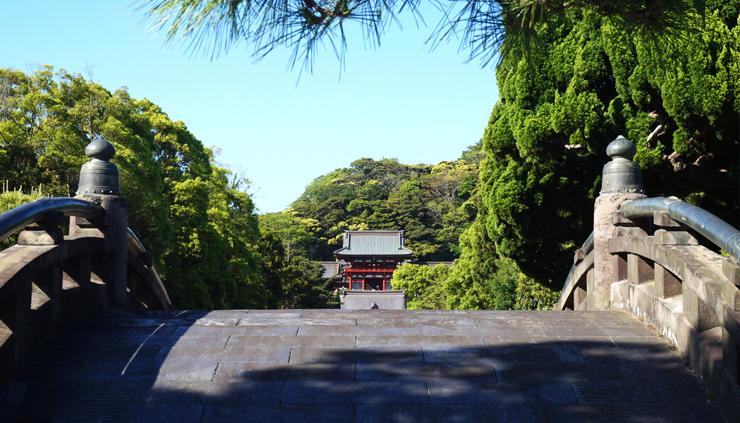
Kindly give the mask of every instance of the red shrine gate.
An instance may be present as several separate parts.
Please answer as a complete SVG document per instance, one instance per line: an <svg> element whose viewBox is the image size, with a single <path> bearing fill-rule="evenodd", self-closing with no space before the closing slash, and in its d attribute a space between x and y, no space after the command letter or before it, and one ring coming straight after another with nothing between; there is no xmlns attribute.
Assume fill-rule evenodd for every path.
<svg viewBox="0 0 740 423"><path fill-rule="evenodd" d="M374 290L381 291L390 290L392 275L399 265L413 256L413 252L403 246L403 231L346 231L343 240L343 247L335 252L335 256L340 264L341 276L338 285L351 290Z"/></svg>

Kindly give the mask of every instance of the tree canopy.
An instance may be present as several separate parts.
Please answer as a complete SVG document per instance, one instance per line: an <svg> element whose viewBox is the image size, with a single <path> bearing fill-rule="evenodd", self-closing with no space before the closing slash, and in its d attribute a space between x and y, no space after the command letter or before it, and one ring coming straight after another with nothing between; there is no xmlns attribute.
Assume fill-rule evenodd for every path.
<svg viewBox="0 0 740 423"><path fill-rule="evenodd" d="M281 213L264 215L262 222L281 222L283 230L291 234L291 245L305 256L326 260L333 259L333 251L341 246L343 231L348 230L381 229L405 230L406 246L414 251L417 258L423 260L452 260L459 255L458 237L475 216L476 208L473 199L477 186L480 145L471 147L460 159L431 165L405 165L393 159L374 160L365 158L354 161L348 168L337 169L312 181L289 209Z"/></svg>

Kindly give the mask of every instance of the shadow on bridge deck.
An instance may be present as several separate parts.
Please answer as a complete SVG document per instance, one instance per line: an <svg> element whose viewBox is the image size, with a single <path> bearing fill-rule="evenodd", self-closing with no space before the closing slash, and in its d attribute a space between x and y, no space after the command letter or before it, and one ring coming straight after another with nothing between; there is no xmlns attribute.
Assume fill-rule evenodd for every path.
<svg viewBox="0 0 740 423"><path fill-rule="evenodd" d="M465 422L615 421L624 422L707 422L722 421L697 379L659 337L624 312L433 312L295 310L273 311L156 312L144 314L110 312L91 317L49 342L3 390L2 421L63 421L202 422L343 421L370 422L402 421Z"/></svg>

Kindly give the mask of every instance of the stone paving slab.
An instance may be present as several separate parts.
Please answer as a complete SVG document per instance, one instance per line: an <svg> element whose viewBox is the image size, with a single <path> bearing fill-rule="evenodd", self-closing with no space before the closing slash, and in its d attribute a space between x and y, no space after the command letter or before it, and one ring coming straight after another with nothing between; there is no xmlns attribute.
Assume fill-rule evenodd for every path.
<svg viewBox="0 0 740 423"><path fill-rule="evenodd" d="M193 404L280 404L281 396L283 389L283 383L278 381L250 381L228 382L183 382L160 380L156 380L151 383L140 383L135 398L135 402L160 404L172 403Z"/></svg>
<svg viewBox="0 0 740 423"><path fill-rule="evenodd" d="M485 346L483 336L446 335L428 336L395 336L391 335L387 336L365 336L359 335L356 343L357 347L388 346L419 347L448 347L471 346Z"/></svg>
<svg viewBox="0 0 740 423"><path fill-rule="evenodd" d="M352 336L412 336L414 335L421 336L421 331L420 327L410 326L383 326L383 325L371 327L352 325L326 325L324 326L301 326L298 331L298 336L343 336L347 335Z"/></svg>
<svg viewBox="0 0 740 423"><path fill-rule="evenodd" d="M454 363L407 362L400 365L393 361L383 362L355 363L355 379L363 381L384 380L420 380L441 379L446 381L465 380L497 380L496 369L491 365L466 363L462 364Z"/></svg>
<svg viewBox="0 0 740 423"><path fill-rule="evenodd" d="M0 421L103 422L511 422L718 422L722 420L697 379L660 337L628 314L616 312L581 312L325 310L229 310L212 312L180 311L141 313L114 311L95 315L52 340L27 361L27 365L0 392Z"/></svg>
<svg viewBox="0 0 740 423"><path fill-rule="evenodd" d="M270 423L274 422L287 423L324 422L351 422L354 418L354 410L352 405L321 405L291 405L269 406L206 406L200 422L215 423L261 422Z"/></svg>
<svg viewBox="0 0 740 423"><path fill-rule="evenodd" d="M272 336L246 335L234 335L229 338L228 343L228 347L313 347L325 347L348 348L352 348L356 345L356 340L355 336L339 335L341 336L290 336L286 335Z"/></svg>
<svg viewBox="0 0 740 423"><path fill-rule="evenodd" d="M505 412L496 406L477 404L473 406L468 405L428 404L424 405L414 404L394 404L388 405L358 405L355 419L357 423L385 422L406 422L410 423L417 422L442 423L493 423L507 421Z"/></svg>
<svg viewBox="0 0 740 423"><path fill-rule="evenodd" d="M430 402L427 384L423 381L412 380L408 381L351 381L339 383L331 381L285 381L283 400L286 404L352 404L363 403L367 404L378 403L388 404L409 403L420 403L425 404Z"/></svg>
<svg viewBox="0 0 740 423"><path fill-rule="evenodd" d="M278 336L294 336L299 332L299 327L294 321L292 325L276 325L271 323L260 325L246 325L235 327L192 326L178 326L176 330L176 335L185 336Z"/></svg>

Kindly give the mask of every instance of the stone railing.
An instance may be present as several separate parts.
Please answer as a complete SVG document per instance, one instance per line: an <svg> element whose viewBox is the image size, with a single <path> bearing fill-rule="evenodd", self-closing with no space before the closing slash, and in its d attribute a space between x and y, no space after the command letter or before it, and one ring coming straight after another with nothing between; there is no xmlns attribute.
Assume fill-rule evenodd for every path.
<svg viewBox="0 0 740 423"><path fill-rule="evenodd" d="M591 233L583 244L574 255L574 262L565 281L561 296L555 307L558 310L587 310L587 292L589 280L593 281L593 269L594 265L593 254L593 233Z"/></svg>
<svg viewBox="0 0 740 423"><path fill-rule="evenodd" d="M0 252L0 380L6 379L26 356L61 328L95 310L116 307L152 309L168 309L171 305L167 293L142 244L127 226L126 206L118 191L118 171L109 161L114 152L112 145L98 137L85 150L92 159L82 167L77 198L44 198L21 206L0 215L0 240L17 233L16 244ZM63 227L68 227L68 235L63 234Z"/></svg>
<svg viewBox="0 0 740 423"><path fill-rule="evenodd" d="M596 200L592 243L587 242L576 252L573 266L565 284L556 309L589 310L619 309L628 311L661 333L701 377L714 398L727 416L740 416L740 265L740 231L708 212L674 198L646 198L643 193L639 169L632 160L634 145L620 136L606 150L613 160L605 166L601 194Z"/></svg>

